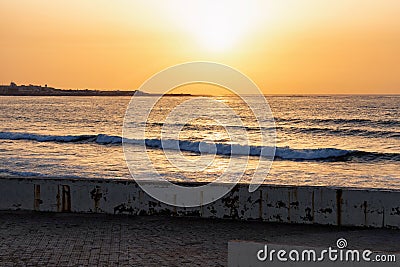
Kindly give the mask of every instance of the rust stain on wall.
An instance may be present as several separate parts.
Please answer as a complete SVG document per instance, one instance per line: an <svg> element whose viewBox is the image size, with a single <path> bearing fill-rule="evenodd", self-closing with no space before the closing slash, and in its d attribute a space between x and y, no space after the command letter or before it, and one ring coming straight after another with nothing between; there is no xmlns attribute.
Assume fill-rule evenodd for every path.
<svg viewBox="0 0 400 267"><path fill-rule="evenodd" d="M342 211L342 189L337 189L336 192L336 199L337 215L337 224L339 227L342 223L342 219L341 215Z"/></svg>
<svg viewBox="0 0 400 267"><path fill-rule="evenodd" d="M94 212L99 212L100 208L99 207L100 201L103 195L102 191L100 186L95 186L95 187L91 192L90 190L90 195L91 197L94 201Z"/></svg>
<svg viewBox="0 0 400 267"><path fill-rule="evenodd" d="M35 184L34 187L34 211L39 211L40 209L40 204L42 204L42 200L40 198L40 185Z"/></svg>
<svg viewBox="0 0 400 267"><path fill-rule="evenodd" d="M70 186L68 185L62 185L62 200L61 211L64 212L71 212L71 201Z"/></svg>

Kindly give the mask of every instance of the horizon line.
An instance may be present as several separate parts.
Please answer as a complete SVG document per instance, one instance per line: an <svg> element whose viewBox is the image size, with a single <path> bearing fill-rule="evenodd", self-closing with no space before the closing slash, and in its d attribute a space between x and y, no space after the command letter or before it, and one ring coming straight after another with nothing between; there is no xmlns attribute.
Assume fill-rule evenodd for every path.
<svg viewBox="0 0 400 267"><path fill-rule="evenodd" d="M399 96L400 92L398 93L262 93L263 96ZM14 83L18 86L37 86L45 88L51 88L61 90L77 90L82 91L86 90L101 91L111 91L109 92L116 91L124 92L131 91L139 91L139 89L104 89L82 88L58 88L51 86L47 84L43 85L31 84L32 83L26 84L18 84ZM176 93L177 95L182 94L189 94L195 96L239 96L236 94L200 94L188 92L189 93ZM152 95L162 95L166 93L150 92L146 92L142 91L141 92ZM11 86L11 83L15 82L11 82L8 84L0 84L0 86ZM242 95L258 95L256 94L239 94ZM175 93L170 93L173 94Z"/></svg>

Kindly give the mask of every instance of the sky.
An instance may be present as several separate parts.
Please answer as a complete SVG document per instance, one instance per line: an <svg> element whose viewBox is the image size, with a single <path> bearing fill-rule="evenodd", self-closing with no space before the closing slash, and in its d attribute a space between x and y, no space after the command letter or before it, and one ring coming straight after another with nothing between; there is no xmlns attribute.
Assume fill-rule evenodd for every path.
<svg viewBox="0 0 400 267"><path fill-rule="evenodd" d="M68 0L0 0L0 84L9 84L12 80L18 84L43 84L64 89L80 89L127 90L139 88L142 83L161 70L180 63L195 61L210 61L228 65L240 71L254 81L265 94L400 94L400 0L347 0L325 1L316 0L258 1L217 1L149 0L145 1L127 0ZM197 89L191 89L194 94Z"/></svg>

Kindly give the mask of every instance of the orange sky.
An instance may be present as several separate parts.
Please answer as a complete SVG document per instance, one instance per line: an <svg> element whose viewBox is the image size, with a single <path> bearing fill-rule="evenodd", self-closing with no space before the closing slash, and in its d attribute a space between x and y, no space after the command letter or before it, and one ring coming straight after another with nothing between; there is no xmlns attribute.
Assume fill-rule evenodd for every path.
<svg viewBox="0 0 400 267"><path fill-rule="evenodd" d="M255 81L266 94L344 94L400 94L400 0L373 1L369 0L351 0L321 1L317 0L285 1L228 1L224 2L210 1L184 1L84 0L63 1L59 0L1 0L0 5L0 84L7 84L13 81L19 84L47 84L56 88L127 89L136 89L150 76L169 66L189 61L212 61L228 65L241 71Z"/></svg>

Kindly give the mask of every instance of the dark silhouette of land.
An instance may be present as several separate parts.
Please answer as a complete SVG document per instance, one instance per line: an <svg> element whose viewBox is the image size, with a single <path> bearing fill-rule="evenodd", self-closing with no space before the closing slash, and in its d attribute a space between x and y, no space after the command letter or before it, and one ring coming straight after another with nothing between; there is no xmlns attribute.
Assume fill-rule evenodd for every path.
<svg viewBox="0 0 400 267"><path fill-rule="evenodd" d="M18 85L11 81L10 85L0 85L0 96L129 96L138 95L147 96L158 95L156 94L151 94L147 93L137 90L126 91L120 90L107 91L103 90L91 90L87 89L83 90L71 89L68 90L58 89L52 87L36 85L28 84L30 85ZM170 96L190 96L190 94L167 94Z"/></svg>

